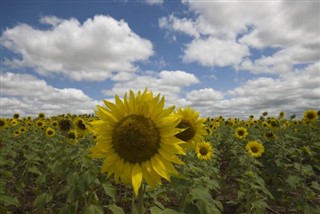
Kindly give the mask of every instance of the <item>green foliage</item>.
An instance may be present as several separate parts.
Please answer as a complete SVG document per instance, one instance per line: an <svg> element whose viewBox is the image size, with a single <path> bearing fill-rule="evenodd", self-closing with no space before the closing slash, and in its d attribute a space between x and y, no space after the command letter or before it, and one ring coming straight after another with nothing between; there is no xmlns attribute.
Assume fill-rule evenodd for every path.
<svg viewBox="0 0 320 214"><path fill-rule="evenodd" d="M320 213L319 203L320 187L320 138L319 121L308 123L301 121L296 124L289 120L274 118L267 118L262 116L259 120L248 120L213 118L205 123L208 129L212 128L209 135L205 136L205 140L211 143L214 149L213 159L206 161L198 160L194 152L190 151L182 158L185 164L176 168L180 175L170 177L172 182L166 182L154 189L147 186L144 197L144 206L147 213L155 214L196 213L204 214L219 213ZM26 213L86 213L90 214L111 213L133 213L132 204L135 200L131 187L120 184L100 173L102 161L89 158L86 151L94 145L94 135L88 132L78 138L76 143L67 140L65 132L55 129L56 133L54 137L46 136L44 128L37 127L34 122L29 126L21 119L17 125L0 130L0 213L7 213L21 212ZM265 151L260 158L251 157L245 148L247 141L257 140L264 146ZM237 127L246 127L249 134L245 139L238 139L233 135ZM26 125L28 130L18 136L14 136L14 130ZM263 127L263 122L268 122L269 126ZM50 117L45 123L50 124Z"/></svg>

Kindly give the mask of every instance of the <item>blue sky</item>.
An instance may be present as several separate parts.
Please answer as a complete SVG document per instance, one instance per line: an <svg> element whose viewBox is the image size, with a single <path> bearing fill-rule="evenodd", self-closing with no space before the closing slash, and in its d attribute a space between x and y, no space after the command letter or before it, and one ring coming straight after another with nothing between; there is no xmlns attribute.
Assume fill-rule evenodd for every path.
<svg viewBox="0 0 320 214"><path fill-rule="evenodd" d="M300 115L306 109L320 110L320 1L263 1L259 2L245 1L166 1L156 0L150 1L29 1L1 0L1 116L12 116L16 111L23 116L34 116L41 112L51 115L66 113L92 113L96 106L104 99L112 100L115 94L121 96L130 89L135 91L147 88L165 96L167 105L175 105L181 107L192 106L204 116L248 117L250 115L260 116L265 111L277 116L280 111Z"/></svg>

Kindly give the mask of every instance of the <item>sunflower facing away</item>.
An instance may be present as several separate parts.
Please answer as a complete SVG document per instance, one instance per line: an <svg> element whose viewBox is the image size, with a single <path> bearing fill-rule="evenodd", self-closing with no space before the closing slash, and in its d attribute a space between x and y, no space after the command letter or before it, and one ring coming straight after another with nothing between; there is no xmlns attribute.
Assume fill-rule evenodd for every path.
<svg viewBox="0 0 320 214"><path fill-rule="evenodd" d="M161 177L170 181L170 174L178 174L172 163L180 164L184 163L175 155L180 154L185 155L184 150L179 146L185 143L174 136L180 131L176 127L180 121L177 117L170 116L174 109L174 106L164 109L164 97L160 98L160 94L154 97L152 91L145 90L144 92L139 91L136 95L131 91L128 99L126 93L122 101L116 94L114 103L104 100L105 107L97 106L96 113L100 120L91 122L93 132L97 134L96 145L88 150L91 158L105 158L100 172L107 172L109 178L113 173L116 183L120 181L125 184L132 184L136 196L143 180L149 185L153 187L161 183Z"/></svg>
<svg viewBox="0 0 320 214"><path fill-rule="evenodd" d="M245 148L248 152L250 155L251 156L255 158L260 157L264 151L264 146L260 143L257 141L249 141L245 147Z"/></svg>
<svg viewBox="0 0 320 214"><path fill-rule="evenodd" d="M183 129L185 130L181 132L176 135L176 137L185 142L188 143L184 145L186 149L190 150L195 148L196 143L202 141L203 135L207 134L206 133L206 130L204 125L205 119L203 118L199 118L199 112L194 111L191 107L187 107L184 109L180 108L173 114L182 120L180 122L177 127L178 128Z"/></svg>
<svg viewBox="0 0 320 214"><path fill-rule="evenodd" d="M195 152L198 159L201 160L208 160L212 158L213 154L213 149L210 143L206 142L200 142L196 144Z"/></svg>

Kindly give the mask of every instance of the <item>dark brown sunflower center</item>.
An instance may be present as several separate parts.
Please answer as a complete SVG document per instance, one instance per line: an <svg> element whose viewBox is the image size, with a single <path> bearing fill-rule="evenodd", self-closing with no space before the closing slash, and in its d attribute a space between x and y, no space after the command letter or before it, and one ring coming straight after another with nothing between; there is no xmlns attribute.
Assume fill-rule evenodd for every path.
<svg viewBox="0 0 320 214"><path fill-rule="evenodd" d="M81 121L78 121L77 125L79 129L84 130L86 130L86 125L82 122L84 121L79 120Z"/></svg>
<svg viewBox="0 0 320 214"><path fill-rule="evenodd" d="M311 120L315 118L315 115L312 113L308 113L307 116L308 119Z"/></svg>
<svg viewBox="0 0 320 214"><path fill-rule="evenodd" d="M243 130L239 130L238 133L239 136L243 136L245 132Z"/></svg>
<svg viewBox="0 0 320 214"><path fill-rule="evenodd" d="M176 135L175 136L181 140L186 141L190 140L194 137L196 133L195 129L189 121L182 119L178 125L177 128L185 129L185 130L181 132Z"/></svg>
<svg viewBox="0 0 320 214"><path fill-rule="evenodd" d="M74 139L72 140L76 139L76 137L75 133L71 132L69 133L68 133L67 137L70 139Z"/></svg>
<svg viewBox="0 0 320 214"><path fill-rule="evenodd" d="M48 135L52 135L53 133L53 131L49 130L48 133Z"/></svg>
<svg viewBox="0 0 320 214"><path fill-rule="evenodd" d="M112 143L115 150L124 160L133 163L140 163L148 160L157 153L160 146L160 140L161 142L160 134L158 129L152 120L141 115L129 115L118 122L118 123L115 127L112 138Z"/></svg>
<svg viewBox="0 0 320 214"><path fill-rule="evenodd" d="M60 130L65 131L67 131L71 129L72 128L72 124L71 121L70 121L66 119L67 120L63 120L59 121L59 124Z"/></svg>
<svg viewBox="0 0 320 214"><path fill-rule="evenodd" d="M201 147L199 151L202 156L203 156L207 155L208 151L207 149L202 147L202 149Z"/></svg>
<svg viewBox="0 0 320 214"><path fill-rule="evenodd" d="M4 126L5 124L5 122L1 120L0 121L0 126Z"/></svg>
<svg viewBox="0 0 320 214"><path fill-rule="evenodd" d="M257 153L259 151L257 147L251 147L251 151L254 153Z"/></svg>

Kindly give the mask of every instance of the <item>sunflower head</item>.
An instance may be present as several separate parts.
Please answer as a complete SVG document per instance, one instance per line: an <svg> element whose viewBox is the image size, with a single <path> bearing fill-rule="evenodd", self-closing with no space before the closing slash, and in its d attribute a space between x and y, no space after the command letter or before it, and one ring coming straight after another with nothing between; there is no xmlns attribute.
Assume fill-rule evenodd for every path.
<svg viewBox="0 0 320 214"><path fill-rule="evenodd" d="M66 132L72 129L73 125L71 120L67 119L63 119L59 121L59 127L61 131L66 131Z"/></svg>
<svg viewBox="0 0 320 214"><path fill-rule="evenodd" d="M279 119L281 119L285 118L286 114L284 111L281 111L279 114Z"/></svg>
<svg viewBox="0 0 320 214"><path fill-rule="evenodd" d="M305 112L304 110L303 116L303 120L307 122L313 122L317 120L318 119L318 115L316 110L306 110Z"/></svg>
<svg viewBox="0 0 320 214"><path fill-rule="evenodd" d="M38 115L38 118L44 119L45 118L45 114L42 112L41 111Z"/></svg>
<svg viewBox="0 0 320 214"><path fill-rule="evenodd" d="M260 157L264 152L264 147L260 142L256 141L249 141L245 147L245 148L249 154L251 156L255 158Z"/></svg>
<svg viewBox="0 0 320 214"><path fill-rule="evenodd" d="M180 119L180 121L176 128L182 129L180 130L182 131L175 136L181 140L186 142L185 147L188 149L194 149L195 144L198 142L202 141L203 136L206 134L205 126L204 125L205 119L199 118L199 112L197 112L188 106L187 108L183 109L184 108L180 108L173 114L176 116Z"/></svg>
<svg viewBox="0 0 320 214"><path fill-rule="evenodd" d="M104 100L105 107L97 106L96 113L99 119L90 123L89 129L97 136L95 146L89 149L89 155L93 158L105 158L100 172L107 172L109 177L113 174L116 182L120 181L125 184L131 184L136 196L143 180L152 187L161 184L161 178L164 178L170 182L170 174L177 174L177 173L172 163L184 164L176 155L180 154L185 155L184 149L180 145L185 143L174 136L181 130L176 126L180 123L180 118L175 116L171 116L175 106L164 109L164 97L160 98L160 94L154 97L151 91L146 90L135 94L131 90L128 98L126 93L122 101L116 94L114 103Z"/></svg>
<svg viewBox="0 0 320 214"><path fill-rule="evenodd" d="M49 137L53 137L55 134L55 130L49 127L46 129L46 136Z"/></svg>
<svg viewBox="0 0 320 214"><path fill-rule="evenodd" d="M8 123L6 119L4 118L0 118L0 130L3 129L7 128L8 127Z"/></svg>
<svg viewBox="0 0 320 214"><path fill-rule="evenodd" d="M87 130L87 126L85 122L82 118L76 118L74 121L74 127L80 132L85 132Z"/></svg>
<svg viewBox="0 0 320 214"><path fill-rule="evenodd" d="M240 127L236 128L235 132L235 136L239 139L244 139L248 134L248 132L246 128L244 127Z"/></svg>
<svg viewBox="0 0 320 214"><path fill-rule="evenodd" d="M78 134L75 130L72 130L68 131L68 132L66 136L66 139L69 144L76 144L78 141Z"/></svg>
<svg viewBox="0 0 320 214"><path fill-rule="evenodd" d="M196 155L199 160L210 160L212 158L213 154L213 150L212 145L208 142L199 142L196 144L195 151Z"/></svg>
<svg viewBox="0 0 320 214"><path fill-rule="evenodd" d="M20 116L19 113L14 113L13 116L14 119L19 119Z"/></svg>

